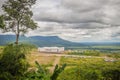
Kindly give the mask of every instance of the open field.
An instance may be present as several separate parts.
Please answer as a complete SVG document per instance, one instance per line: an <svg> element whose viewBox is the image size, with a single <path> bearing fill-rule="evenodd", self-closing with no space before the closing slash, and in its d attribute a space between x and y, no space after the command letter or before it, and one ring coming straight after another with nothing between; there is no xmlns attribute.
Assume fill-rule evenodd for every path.
<svg viewBox="0 0 120 80"><path fill-rule="evenodd" d="M118 59L112 62L113 61L105 61L105 59L103 58L74 58L66 57L62 57L60 63L61 65L66 63L67 65L66 69L62 72L58 78L58 80L62 80L60 79L65 80L110 80L108 79L113 80L119 80L120 78L120 60Z"/></svg>
<svg viewBox="0 0 120 80"><path fill-rule="evenodd" d="M47 64L52 65L52 63L55 59L55 56L50 56L46 54L40 53L36 51L37 52L30 52L32 53L28 55L27 58L30 63L30 64L34 64L35 61L38 61L40 64L45 65L49 65Z"/></svg>
<svg viewBox="0 0 120 80"><path fill-rule="evenodd" d="M110 65L114 63L114 62L119 63L120 63L120 59L118 59L108 58L113 60L115 61L109 61L111 62L107 61L109 62L105 61L105 58L100 57L102 58L95 58L97 57L93 58L95 57L91 58L74 58L66 57L62 57L60 62L60 66L61 65L66 63L67 65L67 67L74 67L79 66L84 64L88 64L86 63L91 64L97 64L102 63L108 65Z"/></svg>
<svg viewBox="0 0 120 80"><path fill-rule="evenodd" d="M29 63L32 68L35 68L35 61L36 61L44 67L48 69L49 69L50 72L53 72L54 68L57 63L58 65L61 57L60 58L59 54L45 53L41 53L35 50L30 53L32 54L28 54L27 59ZM57 57L57 55L58 55L58 56Z"/></svg>
<svg viewBox="0 0 120 80"><path fill-rule="evenodd" d="M67 64L66 68L65 69L59 76L57 80L87 80L89 77L89 80L99 80L97 79L102 80L110 78L112 79L112 77L117 78L115 79L119 79L120 71L119 73L120 67L120 59L112 58L113 57L99 56L89 56L73 55L62 54L48 53L41 53L35 50L36 51L32 51L30 55L28 56L28 60L31 65L31 67L32 67L36 66L34 65L34 61L38 61L41 65L48 69L52 73L54 69L56 64L62 65L63 64ZM106 57L109 60L114 60L112 61L105 61ZM113 75L117 76L118 77L113 77L115 76ZM94 74L95 76L93 76ZM94 77L94 79L92 78ZM109 76L110 75L112 76Z"/></svg>
<svg viewBox="0 0 120 80"><path fill-rule="evenodd" d="M36 50L33 50L27 57L28 62L29 62L31 67L35 67L35 61L37 61L43 66L50 70L52 72L53 71L56 64L62 65L62 64L66 63L67 64L67 68L75 67L81 65L83 63L87 63L89 60L89 63L95 63L95 65L98 61L98 63L101 62L99 63L103 62L101 63L107 63L105 61L106 55L100 56L93 56L79 55L70 55L66 54L62 53L64 54L54 53L41 53ZM116 59L119 61L120 59ZM111 60L111 57L110 58Z"/></svg>

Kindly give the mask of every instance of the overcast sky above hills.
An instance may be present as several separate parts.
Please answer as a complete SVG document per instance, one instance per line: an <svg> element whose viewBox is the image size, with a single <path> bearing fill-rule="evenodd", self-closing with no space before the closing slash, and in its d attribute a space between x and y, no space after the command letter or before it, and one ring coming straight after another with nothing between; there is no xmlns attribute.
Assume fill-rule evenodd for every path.
<svg viewBox="0 0 120 80"><path fill-rule="evenodd" d="M38 30L30 31L28 34L27 32L27 36L41 35L42 36L58 36L62 38L67 40L80 42L83 41L120 41L120 0L37 0L36 4L34 5L32 9L34 14L33 18L38 24L40 28L36 29ZM5 0L0 0L0 6L2 5ZM2 11L0 8L0 13L2 13Z"/></svg>

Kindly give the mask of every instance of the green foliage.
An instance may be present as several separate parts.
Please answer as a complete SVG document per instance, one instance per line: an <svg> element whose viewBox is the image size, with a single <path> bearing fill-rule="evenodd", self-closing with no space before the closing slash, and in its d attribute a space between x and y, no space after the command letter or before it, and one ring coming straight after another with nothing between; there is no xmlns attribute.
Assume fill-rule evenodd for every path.
<svg viewBox="0 0 120 80"><path fill-rule="evenodd" d="M95 50L87 50L83 51L75 50L77 51L68 52L68 54L79 55L94 56L100 56L100 54L103 54L99 51Z"/></svg>
<svg viewBox="0 0 120 80"><path fill-rule="evenodd" d="M76 67L77 68L71 68L66 70L62 73L61 73L59 78L57 79L60 80L100 80L101 79L101 75L99 71L88 69Z"/></svg>
<svg viewBox="0 0 120 80"><path fill-rule="evenodd" d="M119 53L120 51L120 44L118 43L113 43L107 44L103 43L105 44L98 44L100 45L96 44L92 45L86 44L86 46L70 47L67 47L68 50L76 50L81 51L90 50L94 50L99 51L103 53ZM88 47L88 45L89 45L89 46Z"/></svg>
<svg viewBox="0 0 120 80"><path fill-rule="evenodd" d="M4 29L5 26L3 16L0 16L0 28L3 29Z"/></svg>
<svg viewBox="0 0 120 80"><path fill-rule="evenodd" d="M111 54L106 54L106 56L118 59L120 58L120 53L109 53Z"/></svg>
<svg viewBox="0 0 120 80"><path fill-rule="evenodd" d="M62 58L62 63L64 63L62 64L67 63L68 67L67 65L66 71L65 69L60 75L57 80L120 80L120 61L112 62L106 62L102 59L97 59L93 58L95 59L90 58L92 59L88 58L89 59L83 58L79 59L75 60L77 59L66 58ZM74 65L71 64L75 63L74 64Z"/></svg>
<svg viewBox="0 0 120 80"><path fill-rule="evenodd" d="M66 65L67 64L63 64L62 67L60 67L57 65L56 65L53 73L51 77L51 80L57 80L58 77L61 72L65 69Z"/></svg>
<svg viewBox="0 0 120 80"><path fill-rule="evenodd" d="M25 80L57 80L58 77L61 72L65 69L66 65L67 64L63 64L60 68L57 64L54 71L52 75L45 69L36 61L35 63L37 67L37 70L36 71L32 71L31 73L31 71L27 73L24 79Z"/></svg>
<svg viewBox="0 0 120 80"><path fill-rule="evenodd" d="M26 60L26 56L29 52L31 50L36 47L32 46L34 45L22 44L10 44L5 47L4 48L1 54L0 55L0 80L56 80L59 75L64 69L66 65L64 65L60 67L57 64L53 74L52 75L48 72L49 71L43 68L42 67L37 61L35 62L37 69L32 71L27 69L29 68L29 66L28 62Z"/></svg>
<svg viewBox="0 0 120 80"><path fill-rule="evenodd" d="M41 65L36 61L35 60L36 67L37 65L37 70L35 71L30 72L32 71L30 71L27 73L24 79L25 80L50 80L50 75L47 71L43 69Z"/></svg>
<svg viewBox="0 0 120 80"><path fill-rule="evenodd" d="M102 73L104 77L104 79L109 80L107 79L114 80L120 80L120 68L117 67L112 69L110 68L105 68L103 72L102 70Z"/></svg>
<svg viewBox="0 0 120 80"><path fill-rule="evenodd" d="M92 56L90 55L95 56L99 56L100 54L100 52L95 50L87 50L82 53L85 55Z"/></svg>
<svg viewBox="0 0 120 80"><path fill-rule="evenodd" d="M21 33L25 33L29 30L27 29L32 29L32 30L38 27L37 26L37 25L32 19L33 14L31 9L30 9L33 4L35 4L36 0L9 0L5 2L2 7L3 11L5 12L4 19L6 19L8 26L5 26L5 31L7 32L11 31L15 33L16 35L16 44L18 44L18 40L20 32Z"/></svg>
<svg viewBox="0 0 120 80"><path fill-rule="evenodd" d="M17 45L13 44L9 44L11 45L6 46L1 54L0 59L0 80L20 80L23 75L24 77L25 72L27 71L28 67L29 66L27 61L26 60L26 53L28 52L27 49L29 48L27 48L22 44Z"/></svg>
<svg viewBox="0 0 120 80"><path fill-rule="evenodd" d="M7 16L8 18L9 16L10 25L9 23L9 28L8 29L13 31L14 27L17 27L15 26L16 24L18 28L19 26L20 27L19 30L20 32L24 32L25 30L25 33L28 28L33 29L34 29L38 26L36 26L36 22L35 24L34 22L31 18L33 14L31 10L30 9L33 4L35 4L36 0L8 0L8 1L4 3L2 7L6 14L7 15L4 15L7 19L8 20Z"/></svg>
<svg viewBox="0 0 120 80"><path fill-rule="evenodd" d="M36 63L38 70L38 72L42 74L46 75L46 73L37 61L34 62Z"/></svg>

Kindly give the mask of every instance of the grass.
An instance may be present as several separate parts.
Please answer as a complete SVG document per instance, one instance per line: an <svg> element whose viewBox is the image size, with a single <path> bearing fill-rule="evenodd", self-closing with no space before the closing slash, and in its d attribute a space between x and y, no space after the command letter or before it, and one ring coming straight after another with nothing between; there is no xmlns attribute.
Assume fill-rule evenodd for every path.
<svg viewBox="0 0 120 80"><path fill-rule="evenodd" d="M57 57L58 56L49 56L49 53L45 54L40 54L36 49L32 51L31 54L30 53L27 57L28 62L29 62L31 67L34 67L35 65L35 61L38 61L42 66L49 67L53 66L53 64L55 60ZM81 57L76 58L64 57L62 57L59 64L61 65L65 63L67 63L67 67L73 67L78 66L84 63L95 63L95 64L99 62L105 64L106 63L103 58L103 57L107 56L108 54L104 55L98 55L102 57L102 58L79 58ZM113 55L111 58L114 57ZM112 55L111 53L110 55Z"/></svg>
<svg viewBox="0 0 120 80"><path fill-rule="evenodd" d="M0 46L0 53L3 51L4 47L5 46Z"/></svg>
<svg viewBox="0 0 120 80"><path fill-rule="evenodd" d="M65 63L67 64L67 66L64 71L60 74L57 80L119 80L117 79L110 79L111 76L116 76L116 74L118 75L120 74L116 72L119 72L120 68L120 60L119 60L115 62L107 62L103 60L105 59L101 58L78 58L62 57L60 63L61 65ZM108 76L106 77L106 74ZM107 78L108 78L109 79L105 79Z"/></svg>
<svg viewBox="0 0 120 80"><path fill-rule="evenodd" d="M46 56L42 55L37 52L31 52L31 54L28 54L27 59L31 67L35 67L35 61L36 61L42 65L42 66L47 67L51 67L52 66L54 61L56 57L54 56Z"/></svg>
<svg viewBox="0 0 120 80"><path fill-rule="evenodd" d="M105 62L103 58L71 58L67 57L66 59L66 57L62 57L60 61L60 65L64 64L65 63L66 63L68 68L73 67L84 65L87 64L85 65L89 64L87 63L95 65L96 64L106 64L107 65L114 64L114 62ZM120 63L120 60L118 60L117 63Z"/></svg>

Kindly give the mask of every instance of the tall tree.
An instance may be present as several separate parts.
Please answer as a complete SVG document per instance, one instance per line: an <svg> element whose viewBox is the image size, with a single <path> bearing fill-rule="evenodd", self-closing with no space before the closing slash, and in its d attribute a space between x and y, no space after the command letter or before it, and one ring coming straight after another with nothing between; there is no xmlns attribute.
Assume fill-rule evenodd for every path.
<svg viewBox="0 0 120 80"><path fill-rule="evenodd" d="M19 35L22 33L26 33L27 31L31 29L32 30L37 28L37 24L34 22L32 18L33 14L31 9L32 5L34 5L36 1L37 0L10 0L6 1L3 5L2 8L5 13L4 17L6 24L6 26L4 28L6 32L12 31L13 32L16 34L16 42L14 43L18 44L19 39Z"/></svg>
<svg viewBox="0 0 120 80"><path fill-rule="evenodd" d="M5 26L3 16L1 14L0 19L0 28L3 29L4 29Z"/></svg>

